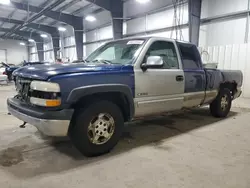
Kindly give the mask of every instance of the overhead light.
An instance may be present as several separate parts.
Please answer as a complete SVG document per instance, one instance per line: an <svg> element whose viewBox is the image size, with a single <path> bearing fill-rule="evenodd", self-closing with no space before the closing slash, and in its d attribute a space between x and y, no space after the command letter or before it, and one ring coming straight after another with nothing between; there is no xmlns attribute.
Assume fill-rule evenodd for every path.
<svg viewBox="0 0 250 188"><path fill-rule="evenodd" d="M143 4L150 2L152 0L136 0L138 3Z"/></svg>
<svg viewBox="0 0 250 188"><path fill-rule="evenodd" d="M66 31L66 28L64 27L58 27L58 30L64 32Z"/></svg>
<svg viewBox="0 0 250 188"><path fill-rule="evenodd" d="M39 35L43 38L47 38L49 36L45 34L43 34Z"/></svg>
<svg viewBox="0 0 250 188"><path fill-rule="evenodd" d="M28 39L29 42L36 42L32 39Z"/></svg>
<svg viewBox="0 0 250 188"><path fill-rule="evenodd" d="M9 5L11 3L10 0L1 0L0 3L0 4Z"/></svg>
<svg viewBox="0 0 250 188"><path fill-rule="evenodd" d="M88 15L90 16L86 16L85 19L87 21L92 22L96 21L96 18L94 16Z"/></svg>
<svg viewBox="0 0 250 188"><path fill-rule="evenodd" d="M22 46L25 46L25 43L24 42L20 42L21 47Z"/></svg>

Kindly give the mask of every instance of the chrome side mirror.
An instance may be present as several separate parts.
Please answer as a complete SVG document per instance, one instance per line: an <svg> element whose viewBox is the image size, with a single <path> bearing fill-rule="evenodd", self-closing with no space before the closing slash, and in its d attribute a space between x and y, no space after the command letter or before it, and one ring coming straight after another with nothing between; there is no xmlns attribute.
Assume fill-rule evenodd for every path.
<svg viewBox="0 0 250 188"><path fill-rule="evenodd" d="M146 62L141 65L141 67L144 71L149 68L162 68L164 64L163 58L159 56L149 56L146 61Z"/></svg>

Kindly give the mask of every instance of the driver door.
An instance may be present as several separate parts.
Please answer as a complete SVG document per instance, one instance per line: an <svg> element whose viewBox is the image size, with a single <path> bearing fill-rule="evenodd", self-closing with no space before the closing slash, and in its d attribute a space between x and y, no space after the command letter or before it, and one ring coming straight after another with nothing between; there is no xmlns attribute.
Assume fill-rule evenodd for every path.
<svg viewBox="0 0 250 188"><path fill-rule="evenodd" d="M139 66L135 66L135 116L137 117L162 113L181 109L183 105L184 97L183 98L184 90L184 83L185 83L183 70L181 69L176 51L176 48L173 42L169 41L151 41L147 49L144 53L144 57ZM148 68L147 70L143 71L140 66L141 64L146 62L149 56L161 56L164 61L164 65L160 68Z"/></svg>

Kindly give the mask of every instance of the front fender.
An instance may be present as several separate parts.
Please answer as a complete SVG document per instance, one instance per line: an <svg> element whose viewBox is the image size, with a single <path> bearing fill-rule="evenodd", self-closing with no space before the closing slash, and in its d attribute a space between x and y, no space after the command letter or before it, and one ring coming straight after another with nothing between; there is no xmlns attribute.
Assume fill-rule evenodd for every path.
<svg viewBox="0 0 250 188"><path fill-rule="evenodd" d="M131 90L127 85L119 84L102 84L100 85L95 85L85 86L73 89L70 93L67 99L67 103L69 104L73 104L75 103L83 97L88 96L94 94L103 93L114 92L118 92L124 94L129 104L130 108L130 117L131 119L134 115L135 108L134 107L134 103L133 94Z"/></svg>

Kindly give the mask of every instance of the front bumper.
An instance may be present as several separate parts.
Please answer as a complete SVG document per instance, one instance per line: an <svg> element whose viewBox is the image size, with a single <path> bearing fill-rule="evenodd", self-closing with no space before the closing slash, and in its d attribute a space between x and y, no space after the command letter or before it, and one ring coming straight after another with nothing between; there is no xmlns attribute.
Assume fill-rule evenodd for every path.
<svg viewBox="0 0 250 188"><path fill-rule="evenodd" d="M57 111L49 111L38 109L37 108L28 106L20 102L19 100L13 98L7 100L8 108L8 110L12 115L21 120L35 126L39 131L48 136L67 136L71 118L73 114L74 110L70 109Z"/></svg>

